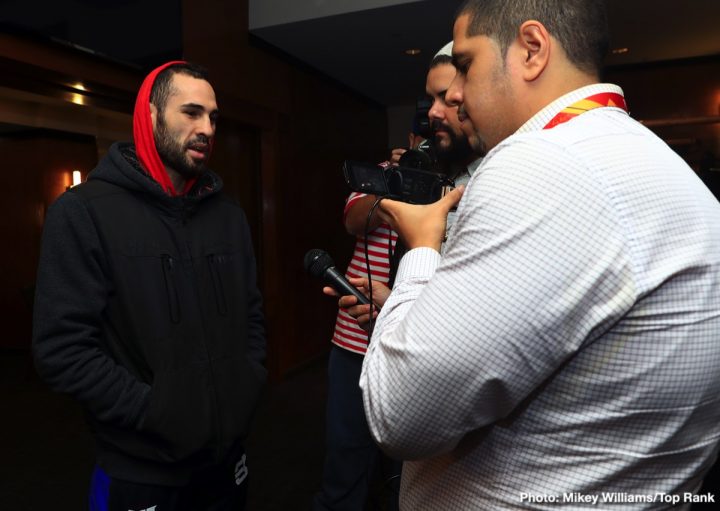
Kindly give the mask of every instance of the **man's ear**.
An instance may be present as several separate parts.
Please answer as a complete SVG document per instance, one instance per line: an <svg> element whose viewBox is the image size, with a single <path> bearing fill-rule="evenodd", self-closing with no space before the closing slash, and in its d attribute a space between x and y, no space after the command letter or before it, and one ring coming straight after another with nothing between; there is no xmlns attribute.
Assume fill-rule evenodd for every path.
<svg viewBox="0 0 720 511"><path fill-rule="evenodd" d="M517 41L523 56L523 62L519 65L522 69L522 76L525 81L533 81L539 77L546 68L549 62L551 50L551 39L549 33L541 22L534 20L525 21L520 27Z"/></svg>
<svg viewBox="0 0 720 511"><path fill-rule="evenodd" d="M152 123L153 130L155 130L157 121L158 110L156 106L152 103L150 103L150 111Z"/></svg>

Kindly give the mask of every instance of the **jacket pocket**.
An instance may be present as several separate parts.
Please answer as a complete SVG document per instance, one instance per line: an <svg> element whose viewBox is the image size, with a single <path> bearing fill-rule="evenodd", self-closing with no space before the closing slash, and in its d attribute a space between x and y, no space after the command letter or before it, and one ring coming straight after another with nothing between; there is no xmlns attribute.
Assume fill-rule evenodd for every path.
<svg viewBox="0 0 720 511"><path fill-rule="evenodd" d="M214 369L215 385L222 395L219 405L220 420L218 424L220 431L220 444L226 449L249 434L251 421L257 407L266 377L265 368L242 355L214 360Z"/></svg>
<svg viewBox="0 0 720 511"><path fill-rule="evenodd" d="M208 264L215 296L218 313L223 316L227 315L227 299L223 284L223 280L221 276L220 265L224 256L215 254L209 254L207 257Z"/></svg>
<svg viewBox="0 0 720 511"><path fill-rule="evenodd" d="M148 407L140 430L153 438L161 460L171 462L180 461L208 449L215 437L216 413L212 404L213 392L209 370L206 364L194 364L179 370L165 370L156 374L151 388Z"/></svg>
<svg viewBox="0 0 720 511"><path fill-rule="evenodd" d="M167 299L169 310L169 315L172 322L176 324L180 322L181 316L180 303L177 288L175 271L176 273L175 263L174 259L168 254L163 254L161 258L165 282Z"/></svg>

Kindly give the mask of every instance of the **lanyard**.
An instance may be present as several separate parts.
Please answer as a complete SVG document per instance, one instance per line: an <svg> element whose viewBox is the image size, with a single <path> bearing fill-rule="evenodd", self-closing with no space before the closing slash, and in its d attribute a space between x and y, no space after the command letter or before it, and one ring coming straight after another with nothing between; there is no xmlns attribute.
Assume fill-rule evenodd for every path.
<svg viewBox="0 0 720 511"><path fill-rule="evenodd" d="M613 92L604 92L590 96L575 103L565 108L551 119L543 129L550 129L588 111L602 107L615 107L623 109L627 112L628 110L624 97L620 94Z"/></svg>

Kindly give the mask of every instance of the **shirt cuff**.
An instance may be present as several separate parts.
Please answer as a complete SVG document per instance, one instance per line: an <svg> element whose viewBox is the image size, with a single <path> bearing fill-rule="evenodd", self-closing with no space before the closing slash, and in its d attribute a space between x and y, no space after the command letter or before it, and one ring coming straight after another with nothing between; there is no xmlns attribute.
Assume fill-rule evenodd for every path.
<svg viewBox="0 0 720 511"><path fill-rule="evenodd" d="M421 280L429 280L434 274L436 269L439 265L441 260L441 255L434 249L427 247L420 247L411 250L406 253L401 260L398 269L395 285L404 281Z"/></svg>

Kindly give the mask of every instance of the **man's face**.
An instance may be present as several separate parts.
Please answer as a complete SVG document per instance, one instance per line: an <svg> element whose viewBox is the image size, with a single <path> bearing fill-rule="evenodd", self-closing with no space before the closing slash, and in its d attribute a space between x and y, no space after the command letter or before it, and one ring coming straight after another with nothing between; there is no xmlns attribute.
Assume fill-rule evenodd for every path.
<svg viewBox="0 0 720 511"><path fill-rule="evenodd" d="M485 36L466 37L469 19L466 13L458 18L454 27L453 55L457 68L457 73L447 92L448 103L454 106L459 106L458 114L463 130L468 136L469 142L474 151L483 154L516 131L519 126L514 120L519 107L512 85L512 69L505 65L498 45L491 39Z"/></svg>
<svg viewBox="0 0 720 511"><path fill-rule="evenodd" d="M164 109L160 112L151 105L155 142L158 153L164 164L174 170L187 179L197 176L205 170L215 132L218 111L214 91L207 81L182 74L175 74L172 78L172 90Z"/></svg>
<svg viewBox="0 0 720 511"><path fill-rule="evenodd" d="M451 63L437 65L428 72L426 83L426 92L432 100L432 105L428 113L434 137L435 146L439 154L444 157L459 161L466 159L471 152L466 135L463 133L457 113L457 106L451 106L446 103L446 93L456 74L455 68Z"/></svg>

